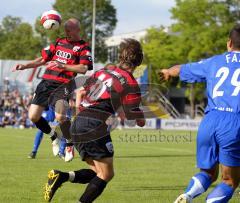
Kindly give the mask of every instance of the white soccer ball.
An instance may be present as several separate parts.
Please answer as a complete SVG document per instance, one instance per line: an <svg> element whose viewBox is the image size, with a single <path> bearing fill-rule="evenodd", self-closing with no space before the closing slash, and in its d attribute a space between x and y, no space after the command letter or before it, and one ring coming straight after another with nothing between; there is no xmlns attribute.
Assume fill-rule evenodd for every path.
<svg viewBox="0 0 240 203"><path fill-rule="evenodd" d="M54 10L50 10L45 12L44 12L41 17L41 23L45 29L50 30L55 30L59 28L62 20L60 13Z"/></svg>

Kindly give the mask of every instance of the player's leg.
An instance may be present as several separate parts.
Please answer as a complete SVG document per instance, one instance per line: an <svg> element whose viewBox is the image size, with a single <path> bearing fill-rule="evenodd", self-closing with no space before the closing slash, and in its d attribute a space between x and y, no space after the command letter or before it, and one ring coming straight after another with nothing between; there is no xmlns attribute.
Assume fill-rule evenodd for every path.
<svg viewBox="0 0 240 203"><path fill-rule="evenodd" d="M231 167L221 165L222 178L222 182L215 187L207 197L206 200L207 203L210 202L216 202L223 203L227 202L231 199L235 189L238 187L240 180L240 167Z"/></svg>
<svg viewBox="0 0 240 203"><path fill-rule="evenodd" d="M239 183L240 179L240 118L239 114L230 113L226 112L219 112L219 117L216 136L216 139L219 145L219 163L221 164L222 178L222 182L216 186L208 196L207 198L207 202L215 202L218 198L218 202L228 202L231 198L235 189L236 189Z"/></svg>
<svg viewBox="0 0 240 203"><path fill-rule="evenodd" d="M69 105L67 101L62 99L63 100L58 100L55 105L55 113L56 119L59 123L59 126L64 138L66 139L66 146L65 157L65 161L67 162L71 161L74 157L74 149L71 136L70 130L71 126L71 122L69 116L68 118Z"/></svg>
<svg viewBox="0 0 240 203"><path fill-rule="evenodd" d="M197 166L202 170L193 176L190 181L184 193L178 197L175 201L175 203L182 203L186 202L186 203L190 202L195 198L205 192L213 182L217 179L218 173L218 154L217 145L215 139L215 134L214 123L211 121L214 121L214 116L210 115L206 115L201 123L198 131L197 140Z"/></svg>
<svg viewBox="0 0 240 203"><path fill-rule="evenodd" d="M36 127L44 133L47 134L49 134L52 140L56 139L55 138L54 131L53 132L47 120L43 117L42 116L43 110L44 112L45 107L35 104L31 104L29 110L29 118L36 126Z"/></svg>
<svg viewBox="0 0 240 203"><path fill-rule="evenodd" d="M88 169L82 169L74 171L64 172L57 170L51 170L48 174L48 182L45 187L44 197L46 201L51 201L54 195L57 190L63 183L68 182L81 184L85 184L89 183L92 179L96 177L97 173L96 168L92 159L90 158L86 158L85 162L86 161L90 168Z"/></svg>
<svg viewBox="0 0 240 203"><path fill-rule="evenodd" d="M94 160L94 164L96 168L97 174L89 183L81 197L80 196L79 202L83 203L87 203L92 202L100 196L104 190L108 182L113 178L114 174L113 163L113 158L111 157L107 157L109 158L105 158L98 160Z"/></svg>
<svg viewBox="0 0 240 203"><path fill-rule="evenodd" d="M59 157L63 159L64 161L65 155L66 141L66 139L62 137L60 140Z"/></svg>
<svg viewBox="0 0 240 203"><path fill-rule="evenodd" d="M38 130L35 135L34 144L32 151L29 155L28 158L32 159L36 158L36 155L41 142L43 137L43 132L40 130Z"/></svg>

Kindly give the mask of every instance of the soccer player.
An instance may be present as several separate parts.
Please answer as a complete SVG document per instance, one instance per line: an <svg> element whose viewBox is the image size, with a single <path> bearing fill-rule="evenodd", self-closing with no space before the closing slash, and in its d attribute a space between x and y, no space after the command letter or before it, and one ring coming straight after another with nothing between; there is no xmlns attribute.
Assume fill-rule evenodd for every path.
<svg viewBox="0 0 240 203"><path fill-rule="evenodd" d="M45 73L42 78L42 80L37 86L29 111L29 117L34 124L44 133L50 135L52 141L53 147L57 147L59 143L56 132L52 129L46 120L41 116L46 107L48 107L50 95L61 86L67 88L59 88L63 92L58 94L65 95L67 99L70 90L67 87L70 82L78 73L85 74L87 70L92 70L92 65L91 50L88 44L80 38L80 22L76 19L73 18L66 21L64 26L66 37L64 38L57 39L55 43L45 48L41 52L42 56L26 64L17 64L14 70L21 70L38 67L47 64ZM58 101L58 106L56 112L56 120L59 122L62 133L68 141L66 150L72 153L70 159L73 158L73 145L71 142L70 128L71 124L70 119L66 119L67 106L67 102L62 102Z"/></svg>
<svg viewBox="0 0 240 203"><path fill-rule="evenodd" d="M44 133L40 130L39 129L36 133L34 141L34 144L32 152L29 154L28 158L33 159L35 159L38 151L38 149L41 143ZM56 151L53 151L54 156L58 156L57 155L64 160L65 158L65 152L66 142L64 138L62 137L60 141L60 145L59 148L55 147L56 148L52 148ZM46 119L49 122L53 122L55 119L55 113L53 109L51 108L47 109L49 110L43 112L42 115L42 117Z"/></svg>
<svg viewBox="0 0 240 203"><path fill-rule="evenodd" d="M96 72L90 77L78 95L77 101L83 101L80 103L86 107L80 107L80 112L72 125L72 134L75 147L84 161L89 165L90 169L81 169L76 171L64 172L57 170L50 171L48 175L48 182L45 189L45 199L50 202L56 191L63 183L68 181L72 183L88 184L84 192L79 199L79 202L84 203L91 203L101 194L114 175L113 162L113 156L114 152L110 134L106 123L107 118L116 112L119 107L123 107L127 119L136 120L137 125L141 127L145 125L145 121L143 113L139 107L141 100L140 88L132 74L136 67L141 64L143 57L142 49L140 43L133 39L127 39L120 44L120 60L119 65L110 67Z"/></svg>
<svg viewBox="0 0 240 203"><path fill-rule="evenodd" d="M231 199L235 189L238 187L240 179L240 93L240 25L236 25L230 32L227 44L228 52L221 55L217 55L202 61L195 63L191 63L183 65L176 65L169 69L163 69L159 75L167 80L172 77L180 76L180 80L188 83L205 82L207 86L208 104L205 111L205 115L199 127L197 138L197 165L200 170L200 172L193 176L185 192L176 199L175 203L186 203L190 202L195 198L205 192L210 186L217 179L218 175L219 165L222 173L222 182L217 185L208 195L206 199L206 203L226 203Z"/></svg>

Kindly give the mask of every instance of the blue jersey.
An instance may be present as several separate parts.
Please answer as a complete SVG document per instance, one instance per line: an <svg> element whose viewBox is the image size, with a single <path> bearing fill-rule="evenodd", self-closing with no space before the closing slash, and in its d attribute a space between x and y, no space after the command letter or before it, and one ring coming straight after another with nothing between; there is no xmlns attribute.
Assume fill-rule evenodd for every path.
<svg viewBox="0 0 240 203"><path fill-rule="evenodd" d="M239 113L240 111L240 52L226 52L226 53L209 58L196 63L192 63L181 65L180 74L180 79L185 82L191 83L200 82L206 82L207 86L207 90L208 104L205 111L206 112L216 109L215 110L230 112Z"/></svg>

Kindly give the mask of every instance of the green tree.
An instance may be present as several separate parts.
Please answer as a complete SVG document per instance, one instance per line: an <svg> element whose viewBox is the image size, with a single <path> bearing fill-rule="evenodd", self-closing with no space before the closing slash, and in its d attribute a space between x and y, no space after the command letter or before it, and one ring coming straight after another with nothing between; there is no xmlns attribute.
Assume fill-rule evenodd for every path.
<svg viewBox="0 0 240 203"><path fill-rule="evenodd" d="M171 11L174 22L170 27L168 33L164 32L163 28L159 29L155 28L149 30L145 41L143 44L144 51L146 56L147 62L151 64L157 69L169 67L177 63L184 63L196 61L226 51L226 43L229 31L234 24L238 21L240 14L239 5L240 5L239 1L235 0L176 0L176 5ZM203 98L204 90L203 85L198 84L194 86L194 92L187 91L186 93L189 98L191 98L192 110L194 107L194 102L200 102ZM155 72L153 71L152 79L156 78ZM166 84L172 86L172 82Z"/></svg>
<svg viewBox="0 0 240 203"><path fill-rule="evenodd" d="M35 35L31 25L27 23L23 23L20 18L17 17L7 16L2 20L0 31L0 36L1 40L0 45L1 45L0 50L0 58L3 59L16 59L20 60L27 59L32 59L36 57L39 53L40 48L41 49L42 45L40 37L36 36Z"/></svg>
<svg viewBox="0 0 240 203"><path fill-rule="evenodd" d="M104 43L104 39L112 34L117 22L116 15L116 10L112 5L110 0L97 0L96 3L96 55L95 60L99 62L105 62L107 59L107 51L106 47ZM91 0L70 0L72 1L66 0L56 0L55 5L54 3L53 8L60 12L62 16L63 22L68 19L73 17L80 20L81 28L81 34L82 38L91 43L92 31L92 14L93 6ZM37 19L36 24L36 30L43 36L47 37L52 41L59 37L64 37L64 29L62 25L60 30L54 31L47 31L43 29L39 22L39 19Z"/></svg>

